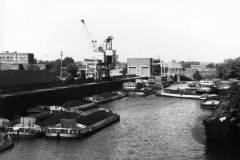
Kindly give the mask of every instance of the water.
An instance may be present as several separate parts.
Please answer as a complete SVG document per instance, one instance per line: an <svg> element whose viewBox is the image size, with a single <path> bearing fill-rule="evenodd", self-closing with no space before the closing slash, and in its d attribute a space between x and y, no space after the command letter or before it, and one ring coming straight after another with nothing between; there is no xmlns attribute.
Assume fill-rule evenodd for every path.
<svg viewBox="0 0 240 160"><path fill-rule="evenodd" d="M221 159L238 159L240 150L235 147L229 150L225 146L223 150L221 150L216 146L212 147L205 144L206 136L205 138L204 128L202 125L202 119L206 116L210 114L210 112L200 108L200 102L196 100L177 99L175 98L157 97L153 95L143 98L133 98L127 97L123 99L106 104L102 107L115 111L121 115L121 121L110 126L85 139L79 140L60 140L60 141L41 138L42 139L22 140L16 143L14 147L0 154L0 159L6 160L17 159L31 160L35 159L39 160L46 159L54 159L61 160L66 159L71 160L80 159L84 160L97 159L115 160L116 159L157 159L168 159L175 160L182 159L186 160L195 159L204 159L208 160Z"/></svg>

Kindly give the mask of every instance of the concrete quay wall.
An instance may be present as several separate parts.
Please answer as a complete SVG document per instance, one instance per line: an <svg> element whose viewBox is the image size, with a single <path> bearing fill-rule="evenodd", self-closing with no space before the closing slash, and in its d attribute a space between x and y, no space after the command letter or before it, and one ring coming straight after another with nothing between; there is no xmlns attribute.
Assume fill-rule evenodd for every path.
<svg viewBox="0 0 240 160"><path fill-rule="evenodd" d="M17 115L22 115L26 114L27 109L30 108L35 107L39 105L61 105L67 101L79 99L96 94L98 94L109 91L117 90L122 88L122 84L127 81L132 81L136 79L134 78L127 78L129 79L125 79L117 81L111 81L96 83L90 83L79 85L74 85L62 87L58 87L46 89L36 90L25 92L21 92L13 94L0 95L0 116L11 119L12 118Z"/></svg>

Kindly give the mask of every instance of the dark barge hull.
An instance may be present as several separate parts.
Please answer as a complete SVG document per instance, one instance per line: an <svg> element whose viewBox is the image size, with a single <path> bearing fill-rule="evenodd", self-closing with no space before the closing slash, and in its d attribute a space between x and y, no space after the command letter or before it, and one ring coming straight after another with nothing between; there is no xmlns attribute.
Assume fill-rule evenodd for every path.
<svg viewBox="0 0 240 160"><path fill-rule="evenodd" d="M108 126L116 122L119 122L120 120L120 116L116 114L112 115L114 116L108 117L108 118L97 123L93 125L92 126L92 130L89 132L83 135L85 137L89 136L102 129L103 129Z"/></svg>
<svg viewBox="0 0 240 160"><path fill-rule="evenodd" d="M214 110L218 108L220 106L218 105L209 105L201 104L201 108L205 109L209 109Z"/></svg>
<svg viewBox="0 0 240 160"><path fill-rule="evenodd" d="M9 133L10 135L13 139L18 139L16 140L21 139L29 139L40 138L44 136L44 133L42 132L38 133L30 134L21 133L17 134L13 133Z"/></svg>
<svg viewBox="0 0 240 160"><path fill-rule="evenodd" d="M148 92L134 91L130 92L126 92L127 94L127 96L134 97L144 97L154 94L154 91Z"/></svg>
<svg viewBox="0 0 240 160"><path fill-rule="evenodd" d="M205 131L208 143L235 143L239 142L240 139L239 134L239 127L235 124L228 122L209 121L207 121L205 120L203 123L205 127Z"/></svg>
<svg viewBox="0 0 240 160"><path fill-rule="evenodd" d="M109 97L101 101L97 102L97 104L103 104L116 100L123 98L125 96L120 95L116 95L118 96Z"/></svg>
<svg viewBox="0 0 240 160"><path fill-rule="evenodd" d="M191 95L177 94L162 94L158 92L156 92L155 95L158 96L165 97L178 98L187 99L200 100L200 96L196 95Z"/></svg>
<svg viewBox="0 0 240 160"><path fill-rule="evenodd" d="M73 137L69 136L70 137L49 136L45 136L45 138L58 139L77 139L86 137L90 136L100 130L116 122L119 122L120 120L120 116L116 114L113 115L101 121L96 123L91 126L91 130L88 131L88 132L80 134L77 136Z"/></svg>
<svg viewBox="0 0 240 160"><path fill-rule="evenodd" d="M8 149L14 146L14 144L12 140L8 141L10 140L5 140L4 145L3 143L0 147L0 151L3 151Z"/></svg>

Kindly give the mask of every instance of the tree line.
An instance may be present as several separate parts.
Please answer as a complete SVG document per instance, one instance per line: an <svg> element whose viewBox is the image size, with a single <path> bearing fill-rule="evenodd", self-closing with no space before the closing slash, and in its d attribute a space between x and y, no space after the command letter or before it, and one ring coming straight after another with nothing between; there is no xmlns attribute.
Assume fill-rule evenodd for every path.
<svg viewBox="0 0 240 160"><path fill-rule="evenodd" d="M72 77L76 77L77 75L78 70L79 66L77 64L74 60L74 59L70 57L67 57L62 60L62 68L64 68L64 70L68 75ZM46 65L46 70L50 71L51 72L57 74L55 75L60 75L61 65L61 59L58 59L54 61L46 61L48 62L41 61L38 63L45 63ZM81 62L77 62L79 63ZM78 64L80 65L82 64Z"/></svg>
<svg viewBox="0 0 240 160"><path fill-rule="evenodd" d="M216 65L216 67L218 78L224 79L226 80L231 78L235 78L240 79L240 57L233 59L227 59L223 61L225 62Z"/></svg>

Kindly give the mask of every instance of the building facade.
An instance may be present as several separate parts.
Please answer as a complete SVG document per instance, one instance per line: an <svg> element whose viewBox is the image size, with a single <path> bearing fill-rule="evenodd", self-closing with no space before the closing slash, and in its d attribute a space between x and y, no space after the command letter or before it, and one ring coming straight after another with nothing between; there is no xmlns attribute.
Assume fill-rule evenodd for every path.
<svg viewBox="0 0 240 160"><path fill-rule="evenodd" d="M147 77L151 76L152 72L152 58L128 58L127 61L127 71L128 75L134 75L142 77L143 76L149 76Z"/></svg>
<svg viewBox="0 0 240 160"><path fill-rule="evenodd" d="M7 64L33 64L34 62L34 54L32 53L21 53L13 52L11 53L7 51L8 52L4 52L0 53L0 63Z"/></svg>
<svg viewBox="0 0 240 160"><path fill-rule="evenodd" d="M182 65L180 63L176 62L169 62L167 65L168 70L167 74L173 76L182 74Z"/></svg>

